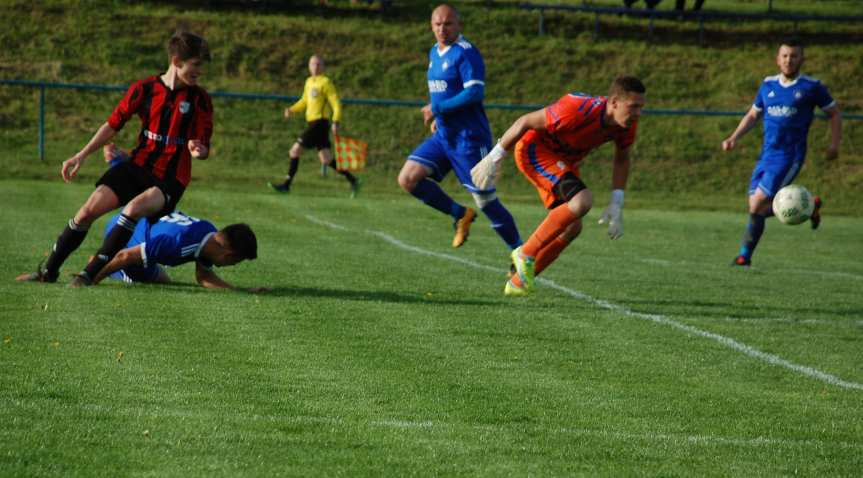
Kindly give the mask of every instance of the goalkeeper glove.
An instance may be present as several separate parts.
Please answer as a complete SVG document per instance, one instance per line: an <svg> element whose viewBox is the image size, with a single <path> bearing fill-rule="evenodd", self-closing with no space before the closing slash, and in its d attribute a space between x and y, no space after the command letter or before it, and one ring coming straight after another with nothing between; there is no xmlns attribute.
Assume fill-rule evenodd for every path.
<svg viewBox="0 0 863 478"><path fill-rule="evenodd" d="M488 154L471 169L471 178L475 186L480 190L488 190L494 188L495 184L500 173L503 158L507 155L506 150L498 143Z"/></svg>
<svg viewBox="0 0 863 478"><path fill-rule="evenodd" d="M624 231L623 226L623 218L622 214L623 202L623 189L617 189L612 191L612 198L609 204L603 212L599 220L599 224L608 224L608 235L611 240L622 237Z"/></svg>

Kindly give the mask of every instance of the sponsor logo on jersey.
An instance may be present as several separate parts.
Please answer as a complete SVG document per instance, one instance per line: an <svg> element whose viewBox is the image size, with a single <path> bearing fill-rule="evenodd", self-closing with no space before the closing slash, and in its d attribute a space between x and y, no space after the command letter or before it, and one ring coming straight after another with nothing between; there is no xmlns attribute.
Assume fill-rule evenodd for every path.
<svg viewBox="0 0 863 478"><path fill-rule="evenodd" d="M767 107L767 111L770 116L777 117L782 117L789 118L794 116L797 112L797 108L792 106L777 105Z"/></svg>
<svg viewBox="0 0 863 478"><path fill-rule="evenodd" d="M428 83L430 93L436 93L445 92L447 89L447 82L444 80L429 80Z"/></svg>

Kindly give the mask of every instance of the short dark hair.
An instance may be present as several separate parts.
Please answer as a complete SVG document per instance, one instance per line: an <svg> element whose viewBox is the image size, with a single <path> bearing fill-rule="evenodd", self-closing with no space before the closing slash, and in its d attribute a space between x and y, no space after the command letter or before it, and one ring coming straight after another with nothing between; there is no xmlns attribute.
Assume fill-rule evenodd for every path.
<svg viewBox="0 0 863 478"><path fill-rule="evenodd" d="M252 260L257 258L257 242L255 234L247 224L241 223L239 224L234 224L224 227L221 232L224 234L231 250L245 260Z"/></svg>
<svg viewBox="0 0 863 478"><path fill-rule="evenodd" d="M781 41L780 46L786 46L794 48L800 48L802 52L804 48L803 42L799 38L795 36L791 36L786 38Z"/></svg>
<svg viewBox="0 0 863 478"><path fill-rule="evenodd" d="M642 94L646 93L646 89L641 80L634 76L619 76L613 81L609 91L609 97L614 96L626 96L631 93L637 93Z"/></svg>
<svg viewBox="0 0 863 478"><path fill-rule="evenodd" d="M208 44L204 38L188 32L176 32L170 39L167 46L169 57L177 56L184 61L194 58L198 58L205 61L211 61L211 56Z"/></svg>

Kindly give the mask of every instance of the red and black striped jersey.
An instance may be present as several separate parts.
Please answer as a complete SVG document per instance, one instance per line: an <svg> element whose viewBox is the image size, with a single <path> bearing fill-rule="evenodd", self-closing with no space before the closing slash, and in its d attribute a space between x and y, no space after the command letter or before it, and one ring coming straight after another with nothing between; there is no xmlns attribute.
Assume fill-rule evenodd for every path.
<svg viewBox="0 0 863 478"><path fill-rule="evenodd" d="M133 83L108 119L109 126L116 131L120 130L133 115L138 115L142 123L138 144L131 153L131 160L152 172L157 178L165 180L175 179L185 187L191 179L191 156L187 144L189 140L201 140L209 149L213 126L213 111L211 98L203 88L192 86L172 90L167 87L159 75L155 75Z"/></svg>

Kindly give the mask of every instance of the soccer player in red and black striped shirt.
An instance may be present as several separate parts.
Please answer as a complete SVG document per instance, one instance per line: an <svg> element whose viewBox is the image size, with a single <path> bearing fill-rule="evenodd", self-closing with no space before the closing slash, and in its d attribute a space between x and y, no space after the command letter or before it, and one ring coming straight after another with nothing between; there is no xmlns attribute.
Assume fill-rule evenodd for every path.
<svg viewBox="0 0 863 478"><path fill-rule="evenodd" d="M127 243L140 219L156 220L174 210L191 178L191 158L206 159L209 153L213 113L210 95L197 84L205 63L211 59L207 40L189 33L179 32L168 41L169 67L164 74L152 76L134 83L109 117L83 149L62 164L61 174L66 183L73 179L88 156L102 147L134 116L138 116L142 124L137 146L131 151L131 160L109 169L98 181L95 189L58 238L44 267L40 266L36 272L19 276L18 281L56 282L60 267L69 255L80 246L93 222L103 215L121 206L125 206L117 224L106 237L99 251L70 285L74 287L89 285L106 263Z"/></svg>

